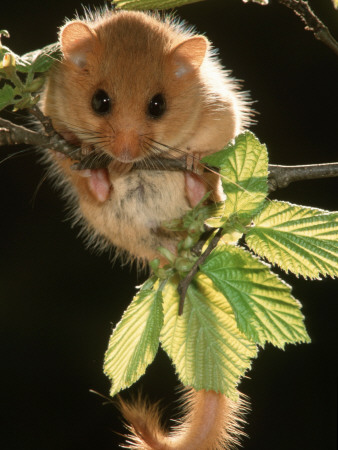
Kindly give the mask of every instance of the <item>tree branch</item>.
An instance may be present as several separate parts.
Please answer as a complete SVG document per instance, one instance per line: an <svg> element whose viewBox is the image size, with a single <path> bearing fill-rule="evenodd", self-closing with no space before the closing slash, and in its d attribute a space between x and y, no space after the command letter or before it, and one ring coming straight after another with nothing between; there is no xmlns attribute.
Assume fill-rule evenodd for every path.
<svg viewBox="0 0 338 450"><path fill-rule="evenodd" d="M70 144L57 134L53 128L50 119L44 116L38 107L30 111L38 118L43 125L45 133L37 132L15 124L7 120L0 118L0 146L9 145L25 144L54 150L63 154L76 162L71 167L75 170L106 168L113 160L111 156L104 153L92 152L87 155L83 155L81 149ZM338 162L325 164L296 166L269 165L269 192L288 186L292 182L301 180L332 177L338 177ZM200 253L205 242L216 229L207 229L204 238L193 248L193 252L200 256L184 279L179 282L178 291L180 296L179 309L179 315L183 314L184 302L188 287L202 264L221 239L222 229L218 229L205 251L201 255ZM132 170L158 170L187 171L187 160L163 158L150 158L146 161L139 161L133 164ZM204 171L215 170L219 169L204 166Z"/></svg>
<svg viewBox="0 0 338 450"><path fill-rule="evenodd" d="M338 163L328 163L324 164L305 165L293 166L275 165L269 164L269 176L268 180L269 186L269 192L275 191L277 189L287 187L291 183L296 181L325 178L334 177L338 177Z"/></svg>
<svg viewBox="0 0 338 450"><path fill-rule="evenodd" d="M70 144L59 135L55 131L51 126L49 118L45 117L39 109L36 109L34 113L44 124L46 133L37 132L11 122L0 117L0 146L9 145L25 144L53 150L61 153L74 160L73 169L78 170L106 168L113 160L111 156L104 153L92 152L87 155L83 155L81 149ZM294 181L332 177L338 177L338 163L329 163L327 164L292 166L275 165L269 164L269 190L270 192L287 186ZM132 170L150 170L183 171L187 171L187 165L184 159L158 158L150 158L146 161L137 161L133 166ZM212 170L217 171L217 168L205 166L204 171Z"/></svg>
<svg viewBox="0 0 338 450"><path fill-rule="evenodd" d="M53 127L51 119L43 114L43 113L38 106L39 105L34 105L33 107L29 109L29 112L37 118L43 126L47 135L49 136L53 136L57 134L54 128Z"/></svg>
<svg viewBox="0 0 338 450"><path fill-rule="evenodd" d="M13 123L0 117L0 146L24 144L29 145L36 146L57 151L76 160L82 157L80 148L76 148L60 137L61 136L54 132L52 137L45 134L28 129L27 128Z"/></svg>
<svg viewBox="0 0 338 450"><path fill-rule="evenodd" d="M329 30L323 23L314 13L310 7L307 1L301 0L278 0L279 3L293 10L295 14L299 16L306 26L305 29L313 32L315 37L326 45L338 56L338 43L331 34Z"/></svg>

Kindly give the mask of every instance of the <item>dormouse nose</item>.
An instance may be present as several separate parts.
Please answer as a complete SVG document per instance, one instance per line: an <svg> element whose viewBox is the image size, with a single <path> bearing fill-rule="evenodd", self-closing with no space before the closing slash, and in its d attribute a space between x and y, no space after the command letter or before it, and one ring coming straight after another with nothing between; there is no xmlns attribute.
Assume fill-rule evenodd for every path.
<svg viewBox="0 0 338 450"><path fill-rule="evenodd" d="M139 158L141 154L140 141L138 134L132 130L122 131L116 133L112 150L114 157L118 160L125 163L134 161L134 160Z"/></svg>

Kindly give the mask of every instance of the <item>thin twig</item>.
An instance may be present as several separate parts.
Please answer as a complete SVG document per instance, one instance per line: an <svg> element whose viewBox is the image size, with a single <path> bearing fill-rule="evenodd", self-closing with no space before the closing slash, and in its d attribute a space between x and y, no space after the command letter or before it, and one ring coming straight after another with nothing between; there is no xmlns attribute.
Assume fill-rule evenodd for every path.
<svg viewBox="0 0 338 450"><path fill-rule="evenodd" d="M209 239L216 228L208 226L209 225L204 224L204 228L205 230L200 237L198 242L191 248L191 253L195 255L196 256L200 256L201 253L204 245L208 239Z"/></svg>
<svg viewBox="0 0 338 450"><path fill-rule="evenodd" d="M286 187L291 183L297 181L315 179L334 177L338 177L338 163L327 163L325 164L319 164L307 165L293 166L275 165L269 164L269 176L268 180L269 184L269 192L275 191L277 189Z"/></svg>
<svg viewBox="0 0 338 450"><path fill-rule="evenodd" d="M329 47L338 56L338 43L331 34L328 28L323 23L314 13L310 7L307 1L301 0L278 0L279 3L293 10L296 15L298 15L305 24L307 30L312 31L315 37Z"/></svg>
<svg viewBox="0 0 338 450"><path fill-rule="evenodd" d="M186 277L181 280L179 284L177 289L180 296L179 307L179 315L183 314L184 303L187 291L188 288L192 280L198 271L199 270L199 266L203 264L206 259L212 251L217 245L221 238L223 229L220 227L210 242L207 248L201 255L195 263L191 269Z"/></svg>
<svg viewBox="0 0 338 450"><path fill-rule="evenodd" d="M30 130L22 126L14 124L7 120L0 118L0 146L9 145L25 144L54 150L64 154L76 160L82 158L81 149L73 146L63 139L58 134L54 134L54 136L48 136L44 134Z"/></svg>
<svg viewBox="0 0 338 450"><path fill-rule="evenodd" d="M40 108L39 109L38 105L34 105L33 107L29 109L29 112L37 118L43 126L47 135L49 136L53 136L57 133L53 127L52 122L50 118L44 115Z"/></svg>

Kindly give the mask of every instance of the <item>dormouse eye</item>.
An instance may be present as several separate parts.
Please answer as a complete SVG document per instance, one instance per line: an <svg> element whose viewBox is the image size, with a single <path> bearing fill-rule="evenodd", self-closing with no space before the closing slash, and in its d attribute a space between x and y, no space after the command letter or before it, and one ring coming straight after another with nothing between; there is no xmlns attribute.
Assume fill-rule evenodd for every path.
<svg viewBox="0 0 338 450"><path fill-rule="evenodd" d="M164 113L166 109L166 105L164 97L162 94L158 93L151 99L148 105L148 112L149 116L156 119L162 116Z"/></svg>
<svg viewBox="0 0 338 450"><path fill-rule="evenodd" d="M111 110L111 100L109 96L105 90L99 89L94 94L92 98L91 104L92 108L97 114L102 115L108 114Z"/></svg>

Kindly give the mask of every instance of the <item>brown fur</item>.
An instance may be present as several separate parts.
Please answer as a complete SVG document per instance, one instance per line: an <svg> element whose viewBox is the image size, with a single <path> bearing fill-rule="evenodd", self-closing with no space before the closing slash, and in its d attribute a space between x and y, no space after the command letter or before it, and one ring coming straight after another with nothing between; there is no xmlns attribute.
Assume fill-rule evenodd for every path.
<svg viewBox="0 0 338 450"><path fill-rule="evenodd" d="M178 424L169 433L165 432L161 423L161 414L156 405L149 405L146 401L139 398L131 403L125 402L119 397L118 405L123 415L129 424L127 427L131 433L128 437L128 444L123 448L146 450L218 450L223 449L228 450L239 444L243 433L241 427L243 421L242 417L247 408L246 402L241 398L237 403L213 391L197 391L190 389L185 391L182 397L184 404L184 416Z"/></svg>
<svg viewBox="0 0 338 450"><path fill-rule="evenodd" d="M158 246L165 246L174 252L179 237L162 229L161 223L181 216L197 202L207 190L213 190L213 200L219 200L222 196L219 179L213 175L197 178L181 172L149 171L129 171L131 163L156 155L172 158L191 156L198 159L221 149L248 124L249 109L244 95L238 92L236 84L216 59L206 38L195 34L170 18L160 19L153 15L137 12L104 12L66 23L59 35L64 58L52 67L42 101L43 111L51 117L54 127L67 140L81 147L84 153L91 152L93 148L107 153L114 158L107 170L78 172L71 169L72 161L66 158L61 159L51 152L48 158L51 173L69 201L75 221L82 222L90 242L100 246L110 244L140 261L148 261L158 256ZM239 433L236 413L241 406L212 391L192 391L184 396L187 404L184 421L168 435L162 430L157 409L140 402L130 405L120 401L121 409L134 434L128 448L189 450L230 448ZM112 107L111 113L99 116L90 105L96 89L102 89L110 95ZM155 119L146 114L149 101L158 93L164 94L167 109L162 117Z"/></svg>
<svg viewBox="0 0 338 450"><path fill-rule="evenodd" d="M93 144L113 156L119 164L146 158L157 152L162 156L175 158L190 154L200 157L220 149L241 130L247 121L248 109L242 94L238 93L235 84L212 55L207 39L193 34L169 19L161 21L150 15L134 12L105 13L80 21L69 22L61 31L60 38L65 60L55 65L50 74L43 100L43 111L51 117L55 128L68 140L81 145L85 152L90 151ZM183 172L140 172L118 173L112 164L109 170L111 186L107 201L98 202L89 186L88 180L70 169L71 160L55 160L53 172L61 175L61 182L66 188L66 195L72 197L76 218L83 218L91 236L101 236L107 242L141 260L153 259L157 254L157 247L161 245L174 249L177 240L173 234L168 240L161 231L161 223L180 216L195 203L185 193L186 181ZM99 116L91 109L91 98L97 88L103 89L111 94L113 106L110 116ZM146 116L147 102L158 92L164 93L168 109L162 118L155 120ZM206 178L206 190L214 189L216 200L220 198L218 180L212 175ZM178 78L174 72L182 66L189 70ZM152 148L150 139L156 141Z"/></svg>

